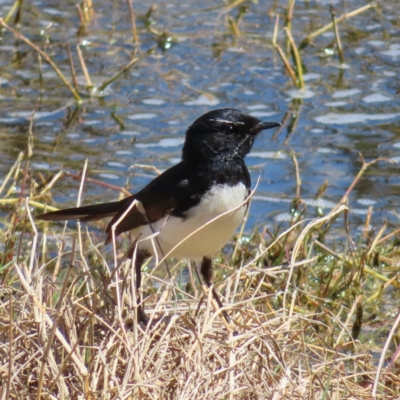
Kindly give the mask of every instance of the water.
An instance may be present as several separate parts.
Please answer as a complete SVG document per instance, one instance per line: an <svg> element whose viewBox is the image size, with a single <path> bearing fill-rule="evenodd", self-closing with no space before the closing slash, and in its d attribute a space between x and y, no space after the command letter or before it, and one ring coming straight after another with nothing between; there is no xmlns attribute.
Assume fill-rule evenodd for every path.
<svg viewBox="0 0 400 400"><path fill-rule="evenodd" d="M304 197L312 197L326 178L329 186L324 198L334 202L338 201L358 170L361 163L356 153L362 152L365 158L390 157L396 164L376 166L353 192L353 201L369 199L376 201L378 210L395 211L398 200L395 192L399 146L395 133L400 117L396 89L398 82L396 63L399 56L398 31L393 23L397 5L395 1L385 3L385 14L370 10L340 25L346 58L346 69L340 68L336 55L325 57L322 52L334 39L329 31L314 41L317 48L309 47L302 53L306 69L306 89L303 93L295 89L283 70L282 63L270 46L274 20L270 16L271 9L262 4L252 5L239 27L242 33L240 37L230 36L225 25L226 8L189 5L183 2L157 2L158 7L151 17L153 28L173 38L173 45L167 50L159 49L156 35L147 31L138 18L138 28L142 61L107 89L103 97L87 99L79 113L79 118L66 127L66 121L74 106L70 95L48 65L43 64L43 83L39 80L37 55L25 46L18 45L8 32L3 39L1 55L2 157L1 176L5 173L26 144L26 125L33 108L37 109L34 127L35 149L32 164L36 171L67 169L76 172L81 168L83 159L89 158L90 176L124 186L129 166L135 163L154 165L163 170L178 161L184 130L196 117L213 108L234 107L249 112L262 119L281 121L288 111L297 125L293 132L288 125L274 141L269 133L264 133L247 159L254 180L261 176L257 199L252 206L253 219L269 221L269 216L288 211L281 202L268 201L268 198L293 198L295 191L294 167L288 154L291 148L297 153L303 183L301 192ZM93 84L98 85L128 63L133 50L128 14L123 5L107 2L96 4L94 20L86 37L77 38L76 10L71 1L61 12L55 2L37 2L32 7L39 15L38 19L23 18L22 33L36 35L50 23L54 23L38 41L68 75L65 42L80 43ZM329 14L323 2L303 2L296 5L293 29L297 43L315 27L328 22ZM56 201L70 203L77 194L64 182L56 187ZM89 187L86 196L113 198L113 194ZM150 179L147 175L131 179L133 192ZM145 13L149 5L136 4L134 9L138 15ZM352 1L343 12L361 6L362 2ZM12 4L4 2L0 11L3 15ZM84 80L74 53L79 81ZM117 124L113 114L123 122L123 129Z"/></svg>
<svg viewBox="0 0 400 400"><path fill-rule="evenodd" d="M249 230L255 223L270 225L288 215L290 200L295 197L296 181L290 150L296 151L302 180L301 196L309 201L310 213L314 213L313 199L319 187L327 180L328 187L321 200L326 210L340 199L360 168L360 151L367 161L380 157L389 158L393 163L380 162L368 171L352 193L350 201L354 226L361 225L369 206L373 205L376 224L386 217L392 224L398 224L400 147L399 130L400 112L398 91L399 87L400 31L397 20L400 9L397 0L392 0L339 24L345 55L345 65L341 66L333 45L333 33L329 31L318 37L302 52L306 88L303 92L295 89L271 43L276 12L282 15L286 2L278 1L276 8L262 2L250 4L239 26L241 36L235 36L228 30L227 15L235 17L238 11L213 2L193 4L181 1L160 1L134 4L140 43L140 61L102 93L91 96L81 88L85 101L76 114L73 98L49 65L43 62L41 78L37 54L6 31L0 44L1 160L0 177L4 177L20 151L26 151L28 123L32 110L36 110L34 126L34 154L30 162L33 177L40 172L46 175L63 169L77 174L82 169L84 159L89 158L89 176L116 185L127 185L133 193L152 178L152 171L128 168L134 164L148 164L163 170L178 162L185 130L195 118L214 108L233 107L270 121L287 121L279 136L270 131L262 133L247 160L254 183L260 175L260 182L251 211ZM79 42L93 84L97 87L129 62L134 50L128 9L124 2L96 1L92 22L88 23L86 35L77 36L79 22L74 1L64 2L62 10L56 1L37 1L24 6L20 30L49 54L66 75L70 77L66 43L70 42L79 83L85 82L75 48ZM299 1L294 8L293 34L297 44L311 32L330 21L329 11L325 1ZM59 207L75 204L79 182L63 177L53 189L54 200ZM116 199L117 193L89 183L85 190L85 202ZM341 2L334 3L338 16L364 5L363 1L351 0L344 9ZM143 17L151 5L158 5L149 20L152 32L146 29ZM6 15L14 1L3 1L0 6L0 15ZM277 41L285 48L285 39L281 30Z"/></svg>

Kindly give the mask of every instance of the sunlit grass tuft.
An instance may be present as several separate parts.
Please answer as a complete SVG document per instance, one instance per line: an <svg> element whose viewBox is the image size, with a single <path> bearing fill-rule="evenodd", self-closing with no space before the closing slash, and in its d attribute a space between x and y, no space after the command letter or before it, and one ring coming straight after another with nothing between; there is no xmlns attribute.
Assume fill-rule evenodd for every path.
<svg viewBox="0 0 400 400"><path fill-rule="evenodd" d="M163 271L145 267L143 289L146 313L152 319L146 329L136 323L136 295L131 261L121 259L126 243L119 242L115 253L102 245L99 232L45 224L36 225L32 215L36 211L25 197L10 203L12 192L6 189L24 177L20 159L5 180L2 203L0 271L0 385L2 398L11 398L16 392L21 397L78 398L81 394L87 398L194 399L262 399L266 398L371 399L375 390L379 398L398 398L400 394L399 368L396 359L399 323L395 310L381 312L382 298L399 288L396 231L387 235L385 225L376 233L370 231L358 238L337 235L338 226L348 231L346 215L351 207L343 202L328 214L307 221L301 214L300 179L298 174L297 208L289 225L265 234L256 231L247 239L242 230L236 239L233 256L220 255L215 261L215 284L224 299L225 309L233 320L227 327L221 311L214 306L210 292L197 281L193 262L186 275L181 264L170 264L173 281ZM37 185L25 185L31 188L30 197L40 204ZM380 367L379 358L387 363ZM387 345L381 355L385 340Z"/></svg>

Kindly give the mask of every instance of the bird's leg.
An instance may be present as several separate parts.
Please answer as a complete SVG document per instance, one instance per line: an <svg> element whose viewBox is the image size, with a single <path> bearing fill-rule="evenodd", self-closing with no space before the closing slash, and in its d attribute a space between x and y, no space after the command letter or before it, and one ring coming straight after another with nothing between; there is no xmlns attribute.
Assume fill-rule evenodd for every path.
<svg viewBox="0 0 400 400"><path fill-rule="evenodd" d="M147 325L149 319L148 318L144 312L142 308L141 299L139 292L141 284L141 268L144 261L149 255L145 252L141 251L137 251L135 262L136 285L137 294L138 296L137 300L138 308L137 310L138 314L138 322Z"/></svg>
<svg viewBox="0 0 400 400"><path fill-rule="evenodd" d="M212 290L212 294L215 300L220 308L223 308L223 304L214 288L212 288L211 277L212 279L212 261L210 258L204 257L203 258L200 271L206 285ZM230 319L226 311L222 311L224 317L227 323L229 323Z"/></svg>

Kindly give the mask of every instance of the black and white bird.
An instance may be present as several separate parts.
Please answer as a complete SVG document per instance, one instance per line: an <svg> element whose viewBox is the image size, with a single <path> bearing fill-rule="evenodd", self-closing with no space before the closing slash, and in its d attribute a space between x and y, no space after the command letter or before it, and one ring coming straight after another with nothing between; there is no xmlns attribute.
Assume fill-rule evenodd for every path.
<svg viewBox="0 0 400 400"><path fill-rule="evenodd" d="M237 109L216 109L199 117L187 130L180 163L170 168L154 179L138 193L119 201L66 209L37 216L38 219L56 221L70 220L91 221L108 217L112 217L106 229L106 244L112 241L113 227L116 236L129 230L135 240L130 249L128 257L135 255L136 285L138 290L141 283L141 266L145 259L155 255L159 261L166 256L178 259L195 259L202 258L201 273L207 286L211 288L212 266L211 259L229 240L243 220L248 204L247 199L250 193L251 182L249 173L243 158L249 153L258 134L262 131L280 126L274 122L263 122L249 115L243 114ZM139 308L139 321L145 323L147 319L142 309ZM213 289L214 299L222 306L217 294Z"/></svg>

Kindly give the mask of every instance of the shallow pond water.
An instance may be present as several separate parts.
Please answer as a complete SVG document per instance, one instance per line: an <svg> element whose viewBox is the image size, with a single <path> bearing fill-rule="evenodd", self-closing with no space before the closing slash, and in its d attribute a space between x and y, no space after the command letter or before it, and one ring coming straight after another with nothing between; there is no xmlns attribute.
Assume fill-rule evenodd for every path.
<svg viewBox="0 0 400 400"><path fill-rule="evenodd" d="M265 132L258 139L247 160L254 183L260 176L260 183L252 206L249 226L288 219L290 202L295 196L296 181L290 150L296 151L302 180L301 194L312 211L317 206L329 208L339 200L361 167L359 152L368 160L380 157L392 159L392 164L382 162L369 169L350 197L355 225L362 222L369 206L374 205L376 222L384 217L399 223L398 197L400 151L399 126L400 115L399 96L400 27L397 17L400 11L398 1L392 0L339 24L345 55L345 65L340 65L334 46L334 35L330 29L302 51L306 90L295 89L271 43L276 13L283 14L286 2L252 4L247 2L239 25L240 35L233 35L228 25L227 16L237 17L239 10L212 2L196 4L180 1L143 2L134 4L140 45L140 61L103 92L86 97L81 108L76 111L73 98L49 65L43 62L40 76L37 53L4 31L0 47L1 156L0 176L3 177L20 152L26 150L28 121L32 110L36 110L33 132L35 144L31 170L45 172L63 169L78 174L85 158L89 158L89 176L117 185L125 185L128 176L132 192L150 180L151 172L139 170L127 171L134 163L153 165L162 170L178 162L185 129L195 118L213 108L234 107L266 120L285 122L281 133ZM125 2L96 2L92 18L85 32L78 37L79 20L74 2L65 2L62 10L56 1L37 1L23 8L21 32L43 48L69 77L69 68L66 43L71 43L78 81L85 82L75 49L79 42L93 85L97 87L129 62L134 50L129 14ZM293 19L293 35L297 43L319 27L330 22L330 13L325 1L296 2ZM79 183L64 178L56 187L54 194L58 206L74 203ZM89 184L85 191L86 201L111 200L116 194ZM334 3L338 16L363 6L366 2L354 0ZM315 194L326 179L329 186L318 203L314 201ZM4 1L0 4L0 15L6 15L14 1ZM281 29L277 40L285 49L285 38ZM155 6L149 18L144 18L150 6Z"/></svg>

